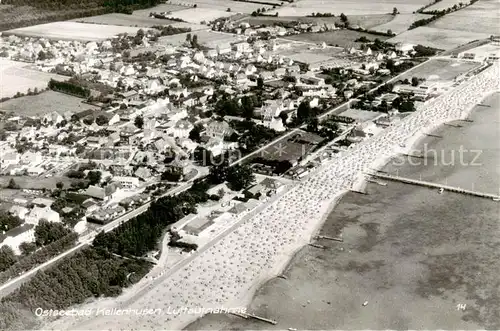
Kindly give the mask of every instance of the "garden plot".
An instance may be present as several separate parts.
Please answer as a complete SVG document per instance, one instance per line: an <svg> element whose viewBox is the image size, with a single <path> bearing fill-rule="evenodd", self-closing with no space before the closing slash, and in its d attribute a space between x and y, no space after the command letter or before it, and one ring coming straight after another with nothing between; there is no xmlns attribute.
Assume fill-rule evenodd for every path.
<svg viewBox="0 0 500 331"><path fill-rule="evenodd" d="M178 22L174 21L139 16L129 15L117 13L113 13L111 14L107 14L76 19L72 20L74 22L89 23L107 25L127 26L134 27L151 27L157 25L165 25Z"/></svg>
<svg viewBox="0 0 500 331"><path fill-rule="evenodd" d="M273 6L261 4L244 2L229 0L183 0L181 1L175 0L170 3L178 5L191 6L196 4L198 8L205 8L222 11L226 11L229 7L232 13L245 13L249 14L258 9L266 8L267 10L272 8Z"/></svg>
<svg viewBox="0 0 500 331"><path fill-rule="evenodd" d="M401 42L403 43L418 44L443 50L449 50L472 41L488 38L491 34L470 32L455 30L442 29L427 27L419 27L408 31L386 41L393 43Z"/></svg>
<svg viewBox="0 0 500 331"><path fill-rule="evenodd" d="M50 79L65 80L68 78L59 75L41 72L31 68L26 63L13 61L4 58L0 58L0 98L8 97L12 97L18 92L27 93L29 89L34 90L34 88L41 90L46 88ZM4 106L1 103L0 106Z"/></svg>
<svg viewBox="0 0 500 331"><path fill-rule="evenodd" d="M105 40L122 33L126 33L130 35L135 35L140 28L136 27L83 23L68 21L61 21L50 23L37 25L10 30L3 32L6 35L12 34L20 36L33 37L41 37L49 39L59 40L97 41Z"/></svg>
<svg viewBox="0 0 500 331"><path fill-rule="evenodd" d="M360 1L352 0L342 0L333 2L329 0L302 0L300 1L296 1L289 5L284 6L269 12L272 13L278 12L279 16L305 16L314 13L331 13L337 15L341 13L348 15L386 14L388 13L392 13L394 7L396 7L400 13L412 13L428 3L428 0L413 0L409 1L397 0Z"/></svg>
<svg viewBox="0 0 500 331"><path fill-rule="evenodd" d="M431 27L442 29L450 29L468 32L472 32L491 35L498 35L500 32L500 1L496 0L481 0L468 7L444 16L429 25Z"/></svg>
<svg viewBox="0 0 500 331"><path fill-rule="evenodd" d="M384 24L379 25L373 28L373 30L381 32L386 32L390 30L395 34L399 34L407 31L411 24L416 21L421 19L430 18L432 15L420 14L400 14L393 17L393 20Z"/></svg>
<svg viewBox="0 0 500 331"><path fill-rule="evenodd" d="M178 18L190 23L200 24L202 22L209 22L222 17L226 17L233 16L235 13L230 12L213 9L203 8L192 8L188 9L177 11L167 16L167 18Z"/></svg>
<svg viewBox="0 0 500 331"><path fill-rule="evenodd" d="M52 112L55 111L61 115L63 115L68 112L75 113L89 109L100 109L97 107L82 103L83 99L69 95L49 90L37 95L20 97L0 103L0 111L9 112L14 112L18 115L33 116L43 116Z"/></svg>

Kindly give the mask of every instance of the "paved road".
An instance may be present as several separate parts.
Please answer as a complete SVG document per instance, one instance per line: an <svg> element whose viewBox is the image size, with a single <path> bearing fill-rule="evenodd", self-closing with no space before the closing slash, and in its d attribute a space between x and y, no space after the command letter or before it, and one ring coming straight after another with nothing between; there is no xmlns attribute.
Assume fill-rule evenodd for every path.
<svg viewBox="0 0 500 331"><path fill-rule="evenodd" d="M35 275L37 271L44 270L58 261L74 253L84 247L91 244L97 234L101 231L109 232L117 227L121 224L139 215L147 210L151 204L151 202L149 202L123 215L103 226L97 231L92 232L84 236L79 238L79 243L74 247L58 255L46 262L15 278L0 286L0 298L7 295L16 289L25 282ZM168 191L163 196L176 194L186 190L192 186L192 182L188 182L180 186L175 187Z"/></svg>
<svg viewBox="0 0 500 331"><path fill-rule="evenodd" d="M262 152L266 149L275 144L299 132L299 130L306 128L306 123L300 127L294 129L290 131L270 142L264 146L253 152L231 163L231 166L238 164L255 156ZM329 110L326 112L318 116L318 120L324 120L327 116L341 113L349 108L352 102L357 99L351 99L346 102ZM428 62L430 59L415 66L407 71L403 72L383 83L375 87L368 91L369 94L374 91L381 86L387 83L395 81L400 77L405 74L412 71Z"/></svg>
<svg viewBox="0 0 500 331"><path fill-rule="evenodd" d="M5 293L12 291L35 274L38 271L44 269L86 245L90 244L97 234L96 232L87 235L80 239L80 243L73 248L55 257L43 264L2 285L0 287L0 297L5 296ZM107 224L100 229L108 232L119 226L123 222L125 222L147 210L150 206L150 202L126 214ZM301 129L307 127L304 125L288 132L255 151L232 163L231 166L238 164L258 154L274 144L286 139L296 133ZM329 110L318 117L319 121L330 115L339 113L349 108L350 104L354 99L350 100ZM163 195L164 196L178 193L188 189L192 185L191 181L183 185L173 188ZM423 65L431 59L428 60L390 79L386 83L394 81L404 74L410 72ZM234 229L235 225L223 233L225 235ZM372 92L385 83L383 83L373 88L368 92Z"/></svg>

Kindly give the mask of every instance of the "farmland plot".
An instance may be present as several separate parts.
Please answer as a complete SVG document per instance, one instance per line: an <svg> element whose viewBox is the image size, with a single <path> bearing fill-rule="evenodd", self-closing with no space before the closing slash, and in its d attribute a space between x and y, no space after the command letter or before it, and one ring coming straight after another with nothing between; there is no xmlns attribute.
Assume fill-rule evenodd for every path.
<svg viewBox="0 0 500 331"><path fill-rule="evenodd" d="M468 32L483 33L491 35L498 35L500 32L500 1L496 0L481 0L468 7L444 16L429 25L431 27L442 29L450 29Z"/></svg>
<svg viewBox="0 0 500 331"><path fill-rule="evenodd" d="M331 17L293 17L289 16L285 17L281 16L276 17L264 16L260 16L254 17L250 16L238 21L241 22L247 22L252 25L272 24L276 22L306 22L320 24L327 24L340 23L341 21L339 16ZM353 15L349 16L350 25L356 25L368 29L390 22L395 17L388 14L379 14L377 15Z"/></svg>
<svg viewBox="0 0 500 331"><path fill-rule="evenodd" d="M162 20L146 17L141 16L129 15L117 13L113 13L101 15L88 17L75 19L71 20L74 22L89 23L107 25L111 25L136 27L151 27L155 25L164 25L173 23L177 23L176 21Z"/></svg>
<svg viewBox="0 0 500 331"><path fill-rule="evenodd" d="M422 19L431 17L431 15L419 14L400 14L395 16L394 16L393 20L387 23L379 25L373 28L373 30L381 32L386 32L389 30L396 34L399 34L407 31L411 24L416 21Z"/></svg>
<svg viewBox="0 0 500 331"><path fill-rule="evenodd" d="M392 43L400 42L414 44L418 44L443 50L449 50L472 41L488 38L491 34L460 31L456 30L442 29L427 27L418 27L418 28L407 31L395 37L388 40L388 42L394 42Z"/></svg>
<svg viewBox="0 0 500 331"><path fill-rule="evenodd" d="M37 25L6 31L3 33L6 35L12 34L21 36L32 37L41 37L56 40L67 40L90 41L97 41L109 39L121 33L127 33L130 35L135 35L140 28L134 27L111 25L105 25L73 22L69 21L62 21Z"/></svg>
<svg viewBox="0 0 500 331"><path fill-rule="evenodd" d="M192 9L187 9L174 12L170 15L167 16L167 18L173 17L175 18L179 18L187 22L192 23L199 24L204 21L209 22L221 17L226 17L233 16L235 13L230 12L213 9L203 8L190 8Z"/></svg>
<svg viewBox="0 0 500 331"><path fill-rule="evenodd" d="M460 3L467 4L470 2L466 0L441 0L441 1L425 9L425 11L442 10L453 7L454 5L458 5Z"/></svg>
<svg viewBox="0 0 500 331"><path fill-rule="evenodd" d="M222 11L226 11L229 7L232 13L245 13L249 14L258 9L266 8L267 10L272 9L273 6L261 4L251 3L229 0L181 0L183 1L175 0L171 1L172 4L180 4L190 6L196 4L198 8L205 8Z"/></svg>
<svg viewBox="0 0 500 331"><path fill-rule="evenodd" d="M384 41L389 37L375 35L367 33L350 30L342 29L344 30L338 30L321 33L306 33L295 35L287 36L286 39L296 40L301 41L307 42L320 43L324 42L329 45L344 47L349 47L354 46L357 44L355 40L363 36L371 40L377 39Z"/></svg>
<svg viewBox="0 0 500 331"><path fill-rule="evenodd" d="M236 42L242 40L242 37L234 34L223 33L206 30L205 31L201 30L190 34L193 35L197 35L199 44L206 47L214 49L219 45L221 45ZM159 45L167 45L180 46L185 42L187 33L168 36L160 37L158 41Z"/></svg>
<svg viewBox="0 0 500 331"><path fill-rule="evenodd" d="M100 109L94 106L83 103L81 98L79 98L65 94L49 90L37 95L20 97L0 103L0 111L9 112L14 112L19 115L32 116L41 116L55 111L61 115L63 115L67 112L75 113L89 109Z"/></svg>
<svg viewBox="0 0 500 331"><path fill-rule="evenodd" d="M162 4L151 8L138 10L134 11L132 15L131 16L145 17L149 17L149 14L152 12L160 13L163 12L173 12L186 9L189 7L179 5L169 4ZM130 17L130 14L126 16Z"/></svg>
<svg viewBox="0 0 500 331"><path fill-rule="evenodd" d="M428 3L428 0L414 0L410 1L396 0L361 1L351 0L342 0L334 2L330 0L301 0L269 12L271 13L278 12L279 16L304 16L309 15L314 12L318 13L332 13L336 15L343 13L347 15L356 15L383 14L392 13L394 7L396 7L400 13L411 13Z"/></svg>
<svg viewBox="0 0 500 331"><path fill-rule="evenodd" d="M68 78L67 77L41 72L30 68L28 64L21 62L12 61L4 58L0 58L0 98L13 96L18 92L27 93L28 89L32 90L36 88L40 90L47 88L47 85L50 79L65 80Z"/></svg>

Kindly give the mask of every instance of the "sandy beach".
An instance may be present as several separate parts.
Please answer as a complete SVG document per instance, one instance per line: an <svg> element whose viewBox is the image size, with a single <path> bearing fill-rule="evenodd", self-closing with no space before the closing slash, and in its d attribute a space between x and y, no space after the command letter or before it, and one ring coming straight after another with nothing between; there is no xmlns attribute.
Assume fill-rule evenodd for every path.
<svg viewBox="0 0 500 331"><path fill-rule="evenodd" d="M491 200L447 192L440 194L433 189L387 181L386 187L368 182L366 196L351 192L344 195L321 229L320 235L335 237L343 234L344 243L320 240L314 242L328 247L324 250L308 246L300 250L283 273L287 279L274 278L258 290L249 307L250 312L279 321L276 326L258 321L224 315L208 315L188 326L189 330L209 329L214 330L229 329L234 330L285 329L289 327L300 329L418 329L471 330L484 329L499 330L500 324L498 285L498 274L500 270L500 228L498 224L500 204ZM478 191L495 193L500 186L500 127L498 121L500 114L500 94L496 93L481 102L486 106L476 106L469 118L474 122L457 122L461 127L444 125L431 132L444 138L424 137L414 146L416 151L429 150L443 151L435 157L431 152L427 163L423 160L392 160L382 169L391 173L397 170L403 176L413 178L422 175L424 180L439 182L447 181L453 186L468 187L473 181ZM450 157L461 148L483 151L474 164L470 163L477 153L464 154L464 162L450 162ZM367 300L368 306L361 306Z"/></svg>
<svg viewBox="0 0 500 331"><path fill-rule="evenodd" d="M372 139L365 140L349 150L338 154L312 176L292 188L282 197L218 242L178 271L148 289L147 293L129 300L117 299L106 302L114 307L137 309L178 309L182 307L194 308L223 306L227 307L244 305L250 301L251 295L261 283L279 274L292 255L307 243L318 228L340 195L362 182L363 172L386 163L390 158L404 149L408 149L424 134L447 122L467 118L472 108L482 100L484 96L499 89L500 65L497 63L462 85L430 102L424 108L405 118L395 126L387 128L384 132ZM112 328L117 329L181 329L200 316L195 314L163 315L157 316L96 316L77 318L73 317L61 319L44 328L100 330ZM96 308L97 303L92 303L89 307Z"/></svg>

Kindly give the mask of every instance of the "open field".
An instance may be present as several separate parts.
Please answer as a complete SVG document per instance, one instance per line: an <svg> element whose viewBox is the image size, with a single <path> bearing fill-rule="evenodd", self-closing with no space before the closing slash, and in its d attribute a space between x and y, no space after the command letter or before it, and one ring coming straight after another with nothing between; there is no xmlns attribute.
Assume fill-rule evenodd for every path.
<svg viewBox="0 0 500 331"><path fill-rule="evenodd" d="M468 7L447 15L437 20L428 26L441 29L450 29L468 32L472 32L491 35L496 35L500 34L500 1L496 0L481 0Z"/></svg>
<svg viewBox="0 0 500 331"><path fill-rule="evenodd" d="M219 45L240 41L241 37L233 34L221 33L208 30L200 30L195 33L191 33L192 35L196 34L198 37L198 42L202 45L209 48L215 49ZM158 45L172 45L176 46L181 45L185 42L187 33L182 33L184 34L180 34L169 36L160 37L158 41Z"/></svg>
<svg viewBox="0 0 500 331"><path fill-rule="evenodd" d="M41 116L55 111L61 115L65 114L66 112L70 112L74 113L88 109L99 109L97 107L83 103L81 98L79 98L65 94L49 90L37 95L30 96L26 96L19 98L11 99L0 104L0 111L9 112L13 112L17 115L36 116Z"/></svg>
<svg viewBox="0 0 500 331"><path fill-rule="evenodd" d="M26 93L29 89L33 90L36 86L37 89L46 89L48 83L51 78L59 80L65 80L68 78L59 75L41 72L30 68L29 64L21 62L12 61L4 58L0 58L0 98L14 96L17 92Z"/></svg>
<svg viewBox="0 0 500 331"><path fill-rule="evenodd" d="M396 34L404 33L410 26L414 22L418 20L431 17L431 15L419 14L400 14L392 17L394 19L387 23L379 25L373 28L373 30L381 32L386 32L389 30Z"/></svg>
<svg viewBox="0 0 500 331"><path fill-rule="evenodd" d="M58 177L53 177L47 178L43 177L23 176L0 176L0 186L3 187L7 186L10 180L13 179L19 185L21 189L55 189L57 182L63 182L65 187L70 187L71 183L76 181L75 180L64 176Z"/></svg>
<svg viewBox="0 0 500 331"><path fill-rule="evenodd" d="M142 16L130 15L123 14L117 13L110 13L112 14L107 14L75 19L71 20L74 22L89 23L107 25L126 26L135 27L151 27L155 25L167 25L179 22L167 20L151 18Z"/></svg>
<svg viewBox="0 0 500 331"><path fill-rule="evenodd" d="M112 38L112 37L121 33L127 33L130 35L135 35L139 28L113 25L105 25L73 22L69 21L64 21L60 22L56 22L31 26L23 28L15 29L4 32L5 35L14 34L14 35L30 37L43 37L48 39L61 40L96 41L98 41Z"/></svg>
<svg viewBox="0 0 500 331"><path fill-rule="evenodd" d="M450 59L433 59L406 74L403 75L399 78L402 80L407 79L411 80L412 76L413 77L423 78L429 80L443 80L450 81L459 75L463 74L480 66L480 64L475 62L471 62L461 61Z"/></svg>
<svg viewBox="0 0 500 331"><path fill-rule="evenodd" d="M178 1L180 0L176 0L169 2L172 4L179 5L177 4L192 6L196 4L198 8L217 10L226 12L227 8L230 8L232 13L245 13L249 14L258 9L264 8L268 9L272 9L272 6L261 4L252 3L248 3L230 0L186 0Z"/></svg>
<svg viewBox="0 0 500 331"><path fill-rule="evenodd" d="M337 15L343 14L348 15L387 14L392 12L394 7L396 7L400 13L412 13L429 2L425 0L414 0L410 1L394 0L364 1L346 0L335 1L335 4L334 2L326 0L300 0L269 12L272 13L278 12L280 16L305 16L314 13L331 13Z"/></svg>
<svg viewBox="0 0 500 331"><path fill-rule="evenodd" d="M449 50L472 41L488 38L490 35L486 33L481 33L452 30L435 28L423 26L405 32L395 37L388 40L388 42L401 42L405 43L418 44L443 50ZM459 25L455 23L455 25Z"/></svg>
<svg viewBox="0 0 500 331"><path fill-rule="evenodd" d="M284 17L280 16L276 17L264 16L256 16L258 17L249 16L237 21L240 22L247 22L252 25L260 25L264 24L268 25L277 22L291 22L295 21L300 22L308 22L320 24L329 24L342 22L341 21L339 16L331 17L312 17L298 16L300 17L290 16ZM375 14L373 15L353 15L349 16L350 25L357 25L367 29L390 22L395 17L388 14Z"/></svg>
<svg viewBox="0 0 500 331"><path fill-rule="evenodd" d="M357 44L355 40L363 36L367 37L368 39L373 40L377 38L382 41L388 39L388 37L375 35L367 33L350 30L339 30L326 32L322 33L305 33L297 35L287 36L286 39L308 42L320 43L324 42L327 44L340 47L347 47L354 46Z"/></svg>
<svg viewBox="0 0 500 331"><path fill-rule="evenodd" d="M174 12L170 15L167 16L167 18L171 17L175 18L179 18L187 22L199 24L203 21L208 22L212 21L218 18L225 17L233 16L235 13L215 9L203 8L191 8L189 9L181 10Z"/></svg>
<svg viewBox="0 0 500 331"><path fill-rule="evenodd" d="M186 9L186 6L177 5L169 4L162 4L152 8L137 10L133 12L132 16L145 17L149 17L150 12L156 12L158 13L163 12L167 12L172 11L172 12L181 10ZM127 15L128 18L131 15Z"/></svg>

